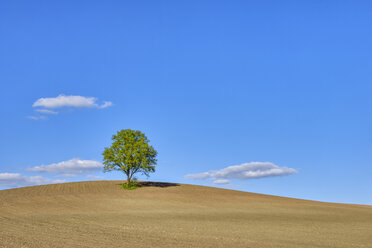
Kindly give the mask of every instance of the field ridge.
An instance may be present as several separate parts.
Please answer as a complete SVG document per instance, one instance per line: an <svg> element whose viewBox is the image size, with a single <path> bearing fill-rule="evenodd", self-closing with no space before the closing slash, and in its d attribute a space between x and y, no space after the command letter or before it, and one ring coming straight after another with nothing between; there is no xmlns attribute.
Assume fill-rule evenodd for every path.
<svg viewBox="0 0 372 248"><path fill-rule="evenodd" d="M141 182L141 187L135 190L124 190L119 186L124 181L88 181L35 186L3 190L0 191L0 247L140 247L310 247L360 247L364 248L372 247L372 206L365 205L330 203L245 192L241 191L185 184L152 182Z"/></svg>

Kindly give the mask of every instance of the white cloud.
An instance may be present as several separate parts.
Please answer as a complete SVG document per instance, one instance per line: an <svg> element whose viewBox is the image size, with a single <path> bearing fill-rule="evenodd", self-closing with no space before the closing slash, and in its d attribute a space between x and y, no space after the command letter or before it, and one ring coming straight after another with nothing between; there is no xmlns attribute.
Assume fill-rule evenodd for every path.
<svg viewBox="0 0 372 248"><path fill-rule="evenodd" d="M63 180L53 180L39 176L22 176L21 174L17 173L0 173L0 185L3 186L12 187L16 187L29 186L46 184L61 183L66 182Z"/></svg>
<svg viewBox="0 0 372 248"><path fill-rule="evenodd" d="M26 117L32 120L44 120L48 118L45 116L28 116Z"/></svg>
<svg viewBox="0 0 372 248"><path fill-rule="evenodd" d="M45 114L58 114L58 112L52 110L44 109L36 109L37 112Z"/></svg>
<svg viewBox="0 0 372 248"><path fill-rule="evenodd" d="M87 175L86 178L91 179L102 179L105 177L92 175Z"/></svg>
<svg viewBox="0 0 372 248"><path fill-rule="evenodd" d="M212 183L217 184L226 184L230 183L230 181L226 179L217 179L212 181L214 182Z"/></svg>
<svg viewBox="0 0 372 248"><path fill-rule="evenodd" d="M229 183L229 179L238 179L243 180L259 178L265 177L282 176L289 175L297 172L296 170L291 168L285 167L280 167L270 162L252 162L248 163L244 163L239 165L229 166L220 170L204 172L203 173L193 174L186 175L185 177L189 179L205 179L210 178L214 183L219 184L225 184Z"/></svg>
<svg viewBox="0 0 372 248"><path fill-rule="evenodd" d="M98 107L101 108L101 109L109 107L113 105L113 103L109 101L104 101L104 103Z"/></svg>
<svg viewBox="0 0 372 248"><path fill-rule="evenodd" d="M81 160L77 158L73 158L73 159L67 161L63 161L58 163L54 163L47 165L41 165L26 169L27 171L36 172L42 172L54 174L58 174L67 177L73 177L79 174L83 174L90 173L97 171L102 170L103 166L100 162L93 160Z"/></svg>
<svg viewBox="0 0 372 248"><path fill-rule="evenodd" d="M93 97L87 97L76 95L70 95L68 96L61 94L56 97L46 98L40 98L33 103L33 107L43 107L48 109L52 109L66 107L90 108L104 108L108 107L112 105L112 102L106 101L102 104L98 104L97 102L97 98Z"/></svg>
<svg viewBox="0 0 372 248"><path fill-rule="evenodd" d="M210 177L210 172L202 172L204 173L192 174L186 175L186 178L191 179L205 179Z"/></svg>

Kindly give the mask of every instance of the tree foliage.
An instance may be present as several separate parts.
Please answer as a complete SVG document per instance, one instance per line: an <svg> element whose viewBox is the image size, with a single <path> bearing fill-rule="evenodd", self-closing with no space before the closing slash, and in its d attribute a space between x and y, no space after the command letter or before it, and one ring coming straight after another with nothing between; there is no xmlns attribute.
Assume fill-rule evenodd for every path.
<svg viewBox="0 0 372 248"><path fill-rule="evenodd" d="M127 175L127 185L129 186L133 177L137 173L141 173L147 176L152 172L155 172L155 166L157 163L157 152L149 143L149 141L145 135L139 131L128 129L118 131L112 138L113 142L111 146L104 149L103 156L104 172L108 171L117 170L121 171Z"/></svg>

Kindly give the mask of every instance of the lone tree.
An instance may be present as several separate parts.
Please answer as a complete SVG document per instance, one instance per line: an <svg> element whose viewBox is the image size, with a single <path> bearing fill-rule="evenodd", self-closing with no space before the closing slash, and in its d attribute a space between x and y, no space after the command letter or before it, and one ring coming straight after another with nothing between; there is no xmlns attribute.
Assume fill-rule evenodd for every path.
<svg viewBox="0 0 372 248"><path fill-rule="evenodd" d="M156 155L157 157L157 152L149 143L149 141L145 135L139 131L128 129L117 131L117 134L112 136L113 144L109 147L104 149L103 156L104 171L118 170L124 172L127 177L127 187L129 187L134 174L139 173L149 176L149 172L155 172L155 166L157 162Z"/></svg>

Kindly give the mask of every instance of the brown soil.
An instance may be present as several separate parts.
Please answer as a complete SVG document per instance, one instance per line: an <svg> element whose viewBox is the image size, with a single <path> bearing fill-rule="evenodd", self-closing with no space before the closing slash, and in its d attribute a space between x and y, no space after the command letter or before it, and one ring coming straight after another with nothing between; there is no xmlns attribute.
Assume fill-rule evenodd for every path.
<svg viewBox="0 0 372 248"><path fill-rule="evenodd" d="M130 247L224 247L301 248L332 247L343 248L372 247L372 206L337 204L302 200L200 186L145 182L139 189L128 191L120 187L121 181L95 181L37 186L0 191L0 247L31 247L35 248L66 247L97 247L101 248Z"/></svg>

